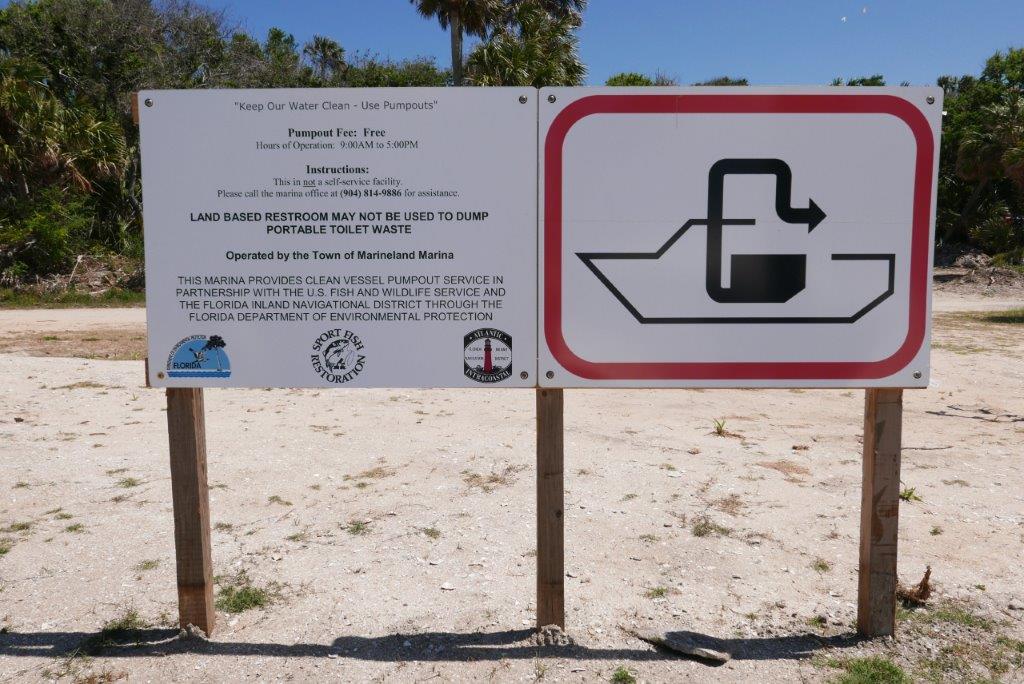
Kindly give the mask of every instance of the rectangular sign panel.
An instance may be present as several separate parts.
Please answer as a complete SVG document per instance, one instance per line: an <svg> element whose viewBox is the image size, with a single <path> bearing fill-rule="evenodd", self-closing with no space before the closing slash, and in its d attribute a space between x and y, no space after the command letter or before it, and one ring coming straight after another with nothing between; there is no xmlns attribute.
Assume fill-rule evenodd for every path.
<svg viewBox="0 0 1024 684"><path fill-rule="evenodd" d="M327 387L533 387L536 367L536 90L529 88L148 91L139 94L143 174L150 383L156 386Z"/></svg>
<svg viewBox="0 0 1024 684"><path fill-rule="evenodd" d="M558 387L803 387L920 387L928 384L931 268L942 91L936 88L700 88L682 89L634 88L543 89L540 98L540 385Z"/></svg>

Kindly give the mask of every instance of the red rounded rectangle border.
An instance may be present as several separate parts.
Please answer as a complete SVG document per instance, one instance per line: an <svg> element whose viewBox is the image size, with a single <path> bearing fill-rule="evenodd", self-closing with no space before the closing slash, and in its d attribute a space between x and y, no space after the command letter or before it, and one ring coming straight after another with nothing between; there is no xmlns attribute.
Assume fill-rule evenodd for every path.
<svg viewBox="0 0 1024 684"><path fill-rule="evenodd" d="M580 377L595 380L872 380L891 376L908 366L919 352L925 338L928 289L928 266L934 142L930 125L919 109L907 100L890 95L816 95L812 94L748 95L716 94L702 95L591 95L570 103L552 120L544 144L544 295L544 332L547 345L555 359L567 370ZM563 145L570 128L585 117L596 114L885 114L897 117L909 127L916 141L915 179L913 193L908 334L898 350L887 358L878 361L778 362L591 362L576 355L569 347L562 332L562 196Z"/></svg>

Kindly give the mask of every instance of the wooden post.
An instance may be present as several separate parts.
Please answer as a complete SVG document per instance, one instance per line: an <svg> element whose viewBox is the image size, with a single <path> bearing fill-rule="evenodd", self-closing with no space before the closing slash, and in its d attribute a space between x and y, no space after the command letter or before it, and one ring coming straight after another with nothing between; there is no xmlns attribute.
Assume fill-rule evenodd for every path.
<svg viewBox="0 0 1024 684"><path fill-rule="evenodd" d="M207 468L205 423L203 392L202 388L168 388L166 392L170 455L179 612L179 621L182 628L190 624L200 628L208 635L212 634L215 624Z"/></svg>
<svg viewBox="0 0 1024 684"><path fill-rule="evenodd" d="M537 629L554 624L564 629L564 486L563 389L537 388L536 392L537 434Z"/></svg>
<svg viewBox="0 0 1024 684"><path fill-rule="evenodd" d="M896 608L898 510L899 506L902 415L902 389L867 389L865 401L860 548L857 629L860 635L870 637L894 635Z"/></svg>

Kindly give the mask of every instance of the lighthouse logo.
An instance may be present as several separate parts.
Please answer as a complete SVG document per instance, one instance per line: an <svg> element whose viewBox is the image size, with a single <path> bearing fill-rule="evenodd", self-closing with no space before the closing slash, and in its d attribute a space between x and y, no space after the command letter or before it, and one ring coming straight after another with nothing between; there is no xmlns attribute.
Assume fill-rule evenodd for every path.
<svg viewBox="0 0 1024 684"><path fill-rule="evenodd" d="M512 340L508 334L498 329L482 328L473 331L464 336L464 374L476 382L485 383L496 383L507 379L512 374Z"/></svg>

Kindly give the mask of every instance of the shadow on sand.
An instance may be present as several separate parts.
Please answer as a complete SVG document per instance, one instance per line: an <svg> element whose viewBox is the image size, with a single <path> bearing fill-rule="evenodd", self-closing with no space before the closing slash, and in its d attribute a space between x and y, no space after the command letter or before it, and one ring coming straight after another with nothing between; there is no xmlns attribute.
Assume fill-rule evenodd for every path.
<svg viewBox="0 0 1024 684"><path fill-rule="evenodd" d="M435 632L389 635L377 637L341 636L329 644L305 643L276 643L182 640L175 629L142 629L125 633L91 651L107 657L134 657L157 656L188 652L210 656L317 657L332 656L380 662L423 661L474 661L508 659L563 658L577 660L624 660L647 661L690 659L707 662L665 649L652 647L637 639L637 649L613 649L591 648L582 645L558 646L537 646L530 640L535 630L529 629L469 633ZM770 637L720 639L693 632L680 631L667 633L705 647L730 653L735 660L796 660L809 658L820 649L851 647L860 640L854 633L825 637L810 634ZM11 632L0 635L0 656L68 658L83 654L84 644L96 644L98 633L76 632Z"/></svg>

